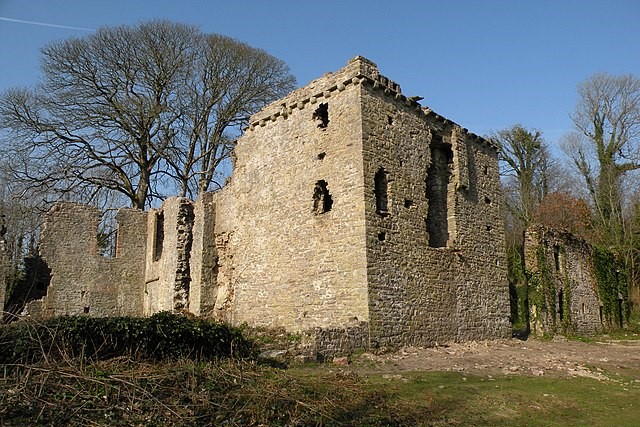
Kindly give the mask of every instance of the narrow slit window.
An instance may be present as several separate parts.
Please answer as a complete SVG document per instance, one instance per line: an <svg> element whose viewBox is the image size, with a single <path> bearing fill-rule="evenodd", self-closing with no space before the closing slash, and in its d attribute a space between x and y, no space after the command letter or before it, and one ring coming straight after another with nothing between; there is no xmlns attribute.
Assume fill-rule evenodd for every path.
<svg viewBox="0 0 640 427"><path fill-rule="evenodd" d="M560 271L560 252L559 247L558 245L554 245L554 259L555 269L556 271Z"/></svg>
<svg viewBox="0 0 640 427"><path fill-rule="evenodd" d="M328 103L321 103L318 107L313 114L313 118L316 123L318 128L323 129L327 128L329 122Z"/></svg>
<svg viewBox="0 0 640 427"><path fill-rule="evenodd" d="M374 179L374 188L376 204L376 212L381 215L388 215L388 175L386 171L381 167L376 173Z"/></svg>
<svg viewBox="0 0 640 427"><path fill-rule="evenodd" d="M315 214L322 214L327 212L331 210L333 203L333 201L328 189L328 185L326 181L321 180L316 183L314 187L313 202L313 210Z"/></svg>
<svg viewBox="0 0 640 427"><path fill-rule="evenodd" d="M158 212L156 215L154 239L153 252L153 260L157 261L161 259L163 250L164 230L164 216L163 212Z"/></svg>
<svg viewBox="0 0 640 427"><path fill-rule="evenodd" d="M564 298L563 289L560 289L558 297L558 308L560 322L564 320Z"/></svg>

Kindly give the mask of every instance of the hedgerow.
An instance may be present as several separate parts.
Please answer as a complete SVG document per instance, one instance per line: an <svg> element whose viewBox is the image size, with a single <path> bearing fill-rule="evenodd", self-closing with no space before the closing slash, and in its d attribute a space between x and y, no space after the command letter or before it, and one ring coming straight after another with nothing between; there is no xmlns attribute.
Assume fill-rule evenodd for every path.
<svg viewBox="0 0 640 427"><path fill-rule="evenodd" d="M40 322L25 320L0 327L0 364L30 363L68 358L82 358L92 360L104 360L117 357L128 357L143 360L165 360L185 358L196 360L208 360L233 357L238 358L247 358L253 354L253 344L243 337L239 329L205 319L188 317L163 311L147 318L125 317L92 318L85 316L63 316Z"/></svg>

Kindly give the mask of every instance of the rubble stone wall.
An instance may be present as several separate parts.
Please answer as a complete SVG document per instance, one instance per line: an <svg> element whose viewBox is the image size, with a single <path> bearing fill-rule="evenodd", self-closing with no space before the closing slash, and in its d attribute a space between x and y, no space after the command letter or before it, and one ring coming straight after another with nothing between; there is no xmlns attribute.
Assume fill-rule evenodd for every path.
<svg viewBox="0 0 640 427"><path fill-rule="evenodd" d="M359 84L360 62L356 60L339 72L328 74L270 106L251 119L251 125L236 146L234 174L229 184L216 195L216 242L219 260L217 311L236 324L245 322L265 326L282 326L295 332L316 327L335 327L356 324L368 318L361 113Z"/></svg>
<svg viewBox="0 0 640 427"><path fill-rule="evenodd" d="M468 133L457 125L394 95L393 90L373 82L362 86L362 108L364 120L365 208L367 223L367 251L371 333L373 344L382 346L415 345L432 345L437 343L510 336L503 220L500 213L501 199L496 150L485 141ZM386 194L379 194L376 180L382 170L386 177ZM381 211L378 205L381 197L387 200L387 208Z"/></svg>
<svg viewBox="0 0 640 427"><path fill-rule="evenodd" d="M603 325L600 316L600 302L592 259L592 250L587 242L566 232L534 225L527 232L525 238L525 260L528 272L535 279L529 283L530 291L529 303L531 330L538 335L549 333L576 333L582 335L592 335L603 331Z"/></svg>
<svg viewBox="0 0 640 427"><path fill-rule="evenodd" d="M177 197L166 200L160 209L152 209L149 213L150 219L145 226L147 231L146 243L147 247L144 285L144 314L149 315L161 311L189 311L189 295L191 279L190 264L192 245L192 231L194 220L193 204L187 199Z"/></svg>
<svg viewBox="0 0 640 427"><path fill-rule="evenodd" d="M144 256L146 248L146 212L130 209L120 210L116 216L117 226L117 240L115 257L105 257L98 253L97 234L101 212L96 208L80 204L64 202L56 204L47 214L40 244L40 254L51 270L51 280L45 297L40 301L33 301L26 310L34 316L46 316L87 314L95 317L128 315L133 316L142 315L142 297L144 278Z"/></svg>
<svg viewBox="0 0 640 427"><path fill-rule="evenodd" d="M217 297L218 289L217 282L218 260L215 235L215 198L213 193L205 193L198 198L194 205L194 217L190 268L191 278L189 298L189 311L197 315L209 317L214 317L214 308Z"/></svg>

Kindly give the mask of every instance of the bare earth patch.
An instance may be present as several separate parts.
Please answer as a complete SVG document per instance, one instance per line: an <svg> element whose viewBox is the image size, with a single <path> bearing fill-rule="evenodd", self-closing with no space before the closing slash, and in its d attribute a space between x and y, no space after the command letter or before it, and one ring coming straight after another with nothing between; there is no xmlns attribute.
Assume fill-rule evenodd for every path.
<svg viewBox="0 0 640 427"><path fill-rule="evenodd" d="M377 355L366 353L357 358L351 366L356 369L370 372L397 373L412 371L452 371L482 376L505 375L517 375L563 377L588 377L605 381L615 381L622 380L640 383L640 340L601 340L589 343L558 338L551 340L539 340L531 338L525 341L517 339L508 339L445 345L434 348L405 348L395 353Z"/></svg>

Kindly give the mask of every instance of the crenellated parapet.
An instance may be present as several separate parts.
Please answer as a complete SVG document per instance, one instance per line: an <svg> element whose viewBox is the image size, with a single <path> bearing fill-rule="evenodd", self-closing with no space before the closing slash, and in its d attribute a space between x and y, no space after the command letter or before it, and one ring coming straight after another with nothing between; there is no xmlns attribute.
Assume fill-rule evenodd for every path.
<svg viewBox="0 0 640 427"><path fill-rule="evenodd" d="M349 61L346 67L335 73L327 73L322 77L313 81L304 87L294 91L288 96L269 105L259 112L250 117L247 130L251 131L257 127L262 127L275 122L279 119L287 119L294 111L317 106L317 104L326 101L337 93L341 92L351 86L364 85L380 92L398 103L431 121L439 128L450 132L453 127L458 128L463 135L473 141L483 143L492 147L497 148L494 143L463 128L453 121L438 114L428 107L423 106L418 102L423 98L416 96L405 96L402 92L399 84L380 73L375 63L362 56L358 56Z"/></svg>

